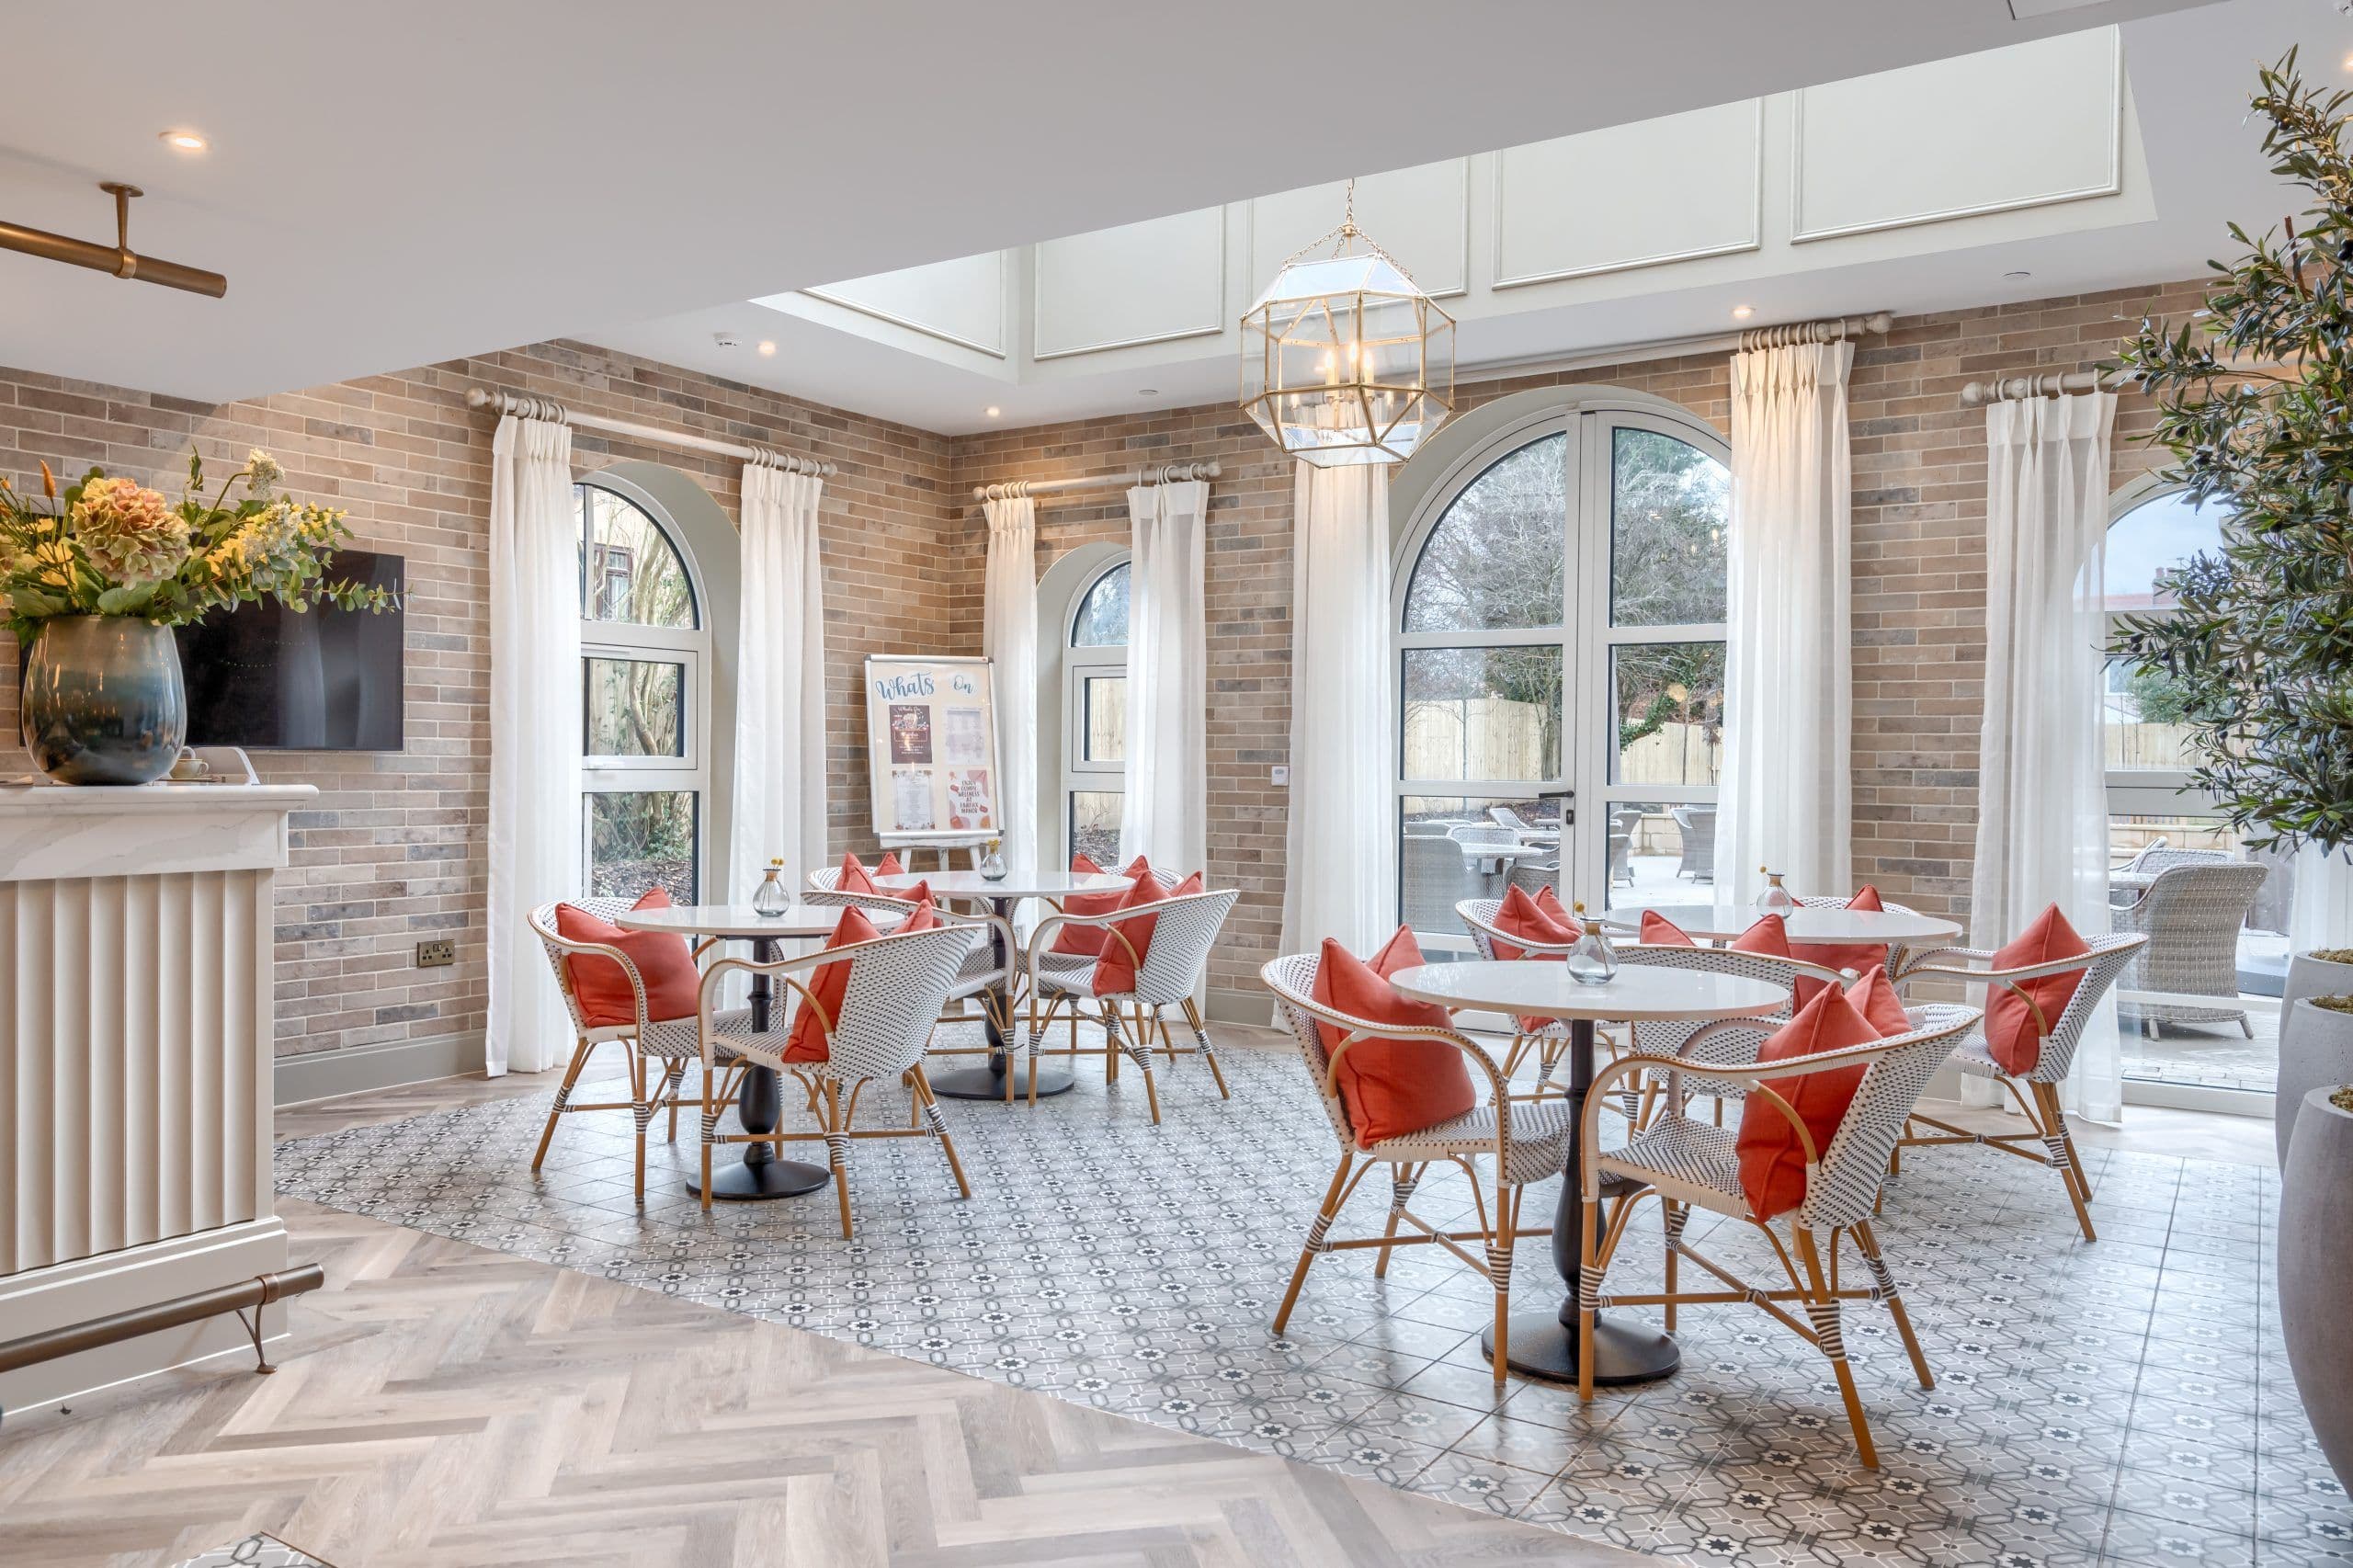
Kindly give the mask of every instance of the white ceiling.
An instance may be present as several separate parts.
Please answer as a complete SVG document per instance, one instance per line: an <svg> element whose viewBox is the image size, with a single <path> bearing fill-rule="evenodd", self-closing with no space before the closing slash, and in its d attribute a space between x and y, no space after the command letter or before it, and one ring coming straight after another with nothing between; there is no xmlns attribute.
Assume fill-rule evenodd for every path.
<svg viewBox="0 0 2353 1568"><path fill-rule="evenodd" d="M1143 6L1052 0L779 6L753 0L573 0L562 6L445 0L332 6L278 0L199 6L181 0L15 0L6 39L18 89L0 97L0 219L93 239L112 238L100 178L136 182L132 247L230 276L228 298L217 301L0 252L0 362L209 401L299 388L562 335L609 340L631 324L781 291L1387 168L1506 146L2197 5L2200 0L1685 0L1675 6L1498 0L1445 8L1419 0L1358 0L1312 37L1300 19L1327 14L1242 0ZM892 374L844 365L840 403L887 401ZM212 140L200 157L169 152L155 133L184 125ZM1376 113L1313 117L1320 82ZM760 381L757 366L735 362L722 373Z"/></svg>
<svg viewBox="0 0 2353 1568"><path fill-rule="evenodd" d="M2296 208L2296 193L2270 174L2246 106L2257 67L2301 45L2306 72L2326 86L2352 78L2353 22L2333 0L2230 0L2125 21L2124 51L2147 168L2146 188L2110 215L2055 233L1989 234L1985 223L1911 230L1910 253L1760 278L1756 267L1702 263L1625 275L1616 295L1465 324L1460 343L1463 361L1525 360L1729 329L1733 303L1753 304L1759 323L1881 309L1913 313L2073 294L2197 276L2229 245L2224 226L2234 219L2259 232ZM1235 376L1231 347L1199 339L1103 357L1099 373L1018 381L949 357L915 355L870 332L844 331L750 302L734 302L590 334L598 343L953 434L1231 398ZM2079 26L2118 19L2114 6L2046 0L2010 0L2018 11ZM1986 133L2032 137L2035 106L1987 103ZM1802 73L1809 80L1835 80L1845 68L1825 63ZM779 345L774 358L756 358L751 346L763 337ZM717 348L716 332L741 336L740 349ZM1646 103L1642 119L1683 104ZM2125 221L2146 208L2154 220Z"/></svg>

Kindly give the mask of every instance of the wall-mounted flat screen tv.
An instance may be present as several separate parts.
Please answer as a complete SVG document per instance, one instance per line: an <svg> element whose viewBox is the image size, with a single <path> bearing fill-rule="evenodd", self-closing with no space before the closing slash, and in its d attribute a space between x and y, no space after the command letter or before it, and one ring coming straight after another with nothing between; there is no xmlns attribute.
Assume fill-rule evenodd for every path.
<svg viewBox="0 0 2353 1568"><path fill-rule="evenodd" d="M403 609L347 611L324 603L299 615L267 600L214 611L176 631L188 704L189 745L234 745L248 749L392 751L404 750L404 616ZM346 549L324 562L324 576L404 592L404 557Z"/></svg>

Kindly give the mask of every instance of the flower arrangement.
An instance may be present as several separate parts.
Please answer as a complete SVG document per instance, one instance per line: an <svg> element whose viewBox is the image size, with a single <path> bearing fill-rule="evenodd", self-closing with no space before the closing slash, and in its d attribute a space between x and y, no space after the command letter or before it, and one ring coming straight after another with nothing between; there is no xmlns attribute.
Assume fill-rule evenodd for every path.
<svg viewBox="0 0 2353 1568"><path fill-rule="evenodd" d="M165 626L192 622L215 608L271 598L300 613L323 601L374 613L398 602L390 591L324 577L324 559L352 536L340 511L274 494L284 472L273 458L256 449L207 503L201 460L191 455L187 490L176 507L159 492L95 468L62 492L48 464L42 463L43 497L24 496L0 477L0 614L20 644L28 643L45 619L72 614L134 617Z"/></svg>

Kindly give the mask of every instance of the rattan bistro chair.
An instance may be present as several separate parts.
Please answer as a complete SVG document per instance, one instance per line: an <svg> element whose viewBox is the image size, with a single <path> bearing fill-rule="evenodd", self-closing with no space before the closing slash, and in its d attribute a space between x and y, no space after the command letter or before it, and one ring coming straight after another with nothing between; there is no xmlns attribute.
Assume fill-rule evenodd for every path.
<svg viewBox="0 0 2353 1568"><path fill-rule="evenodd" d="M1452 1029L1375 1023L1336 1011L1312 999L1321 958L1303 954L1279 958L1261 968L1261 978L1277 997L1339 1144L1339 1162L1306 1237L1272 1327L1282 1335L1314 1259L1340 1250L1378 1249L1375 1278L1384 1275L1394 1246L1438 1244L1488 1281L1494 1292L1494 1381L1501 1390L1508 1364L1509 1290L1514 1244L1521 1237L1549 1237L1550 1225L1522 1231L1518 1220L1524 1187L1559 1174L1564 1165L1571 1122L1566 1101L1515 1102L1491 1058L1467 1037ZM1452 1045L1467 1059L1472 1081L1484 1086L1484 1103L1443 1124L1362 1148L1336 1086L1337 1063L1355 1044L1365 1039L1429 1040ZM1423 1176L1433 1163L1453 1163L1469 1176L1480 1221L1479 1229L1446 1232L1411 1211L1410 1201ZM1339 1212L1368 1173L1387 1165L1393 1187L1383 1232L1380 1236L1335 1238L1329 1233ZM1347 1031L1337 1049L1327 1052L1319 1022ZM1492 1199L1483 1190L1478 1160L1488 1157Z"/></svg>
<svg viewBox="0 0 2353 1568"><path fill-rule="evenodd" d="M1126 1054L1143 1074L1152 1122L1161 1121L1149 1050L1155 1030L1171 1067L1179 1054L1198 1054L1208 1067L1222 1099L1231 1096L1194 996L1217 936L1239 894L1231 889L1169 898L1100 915L1049 915L1032 931L1027 960L1030 981L1027 1045L1030 1066L1029 1098L1036 1103L1036 1062L1044 1051L1044 1033L1064 1005L1076 1016L1087 1001L1096 1003L1106 1042L1102 1047L1083 1046L1073 1030L1072 1043L1055 1055L1103 1054L1107 1083L1116 1082L1120 1055ZM1097 960L1081 955L1054 955L1048 950L1054 936L1063 926L1097 927L1106 931L1106 946L1117 941L1132 957L1135 950L1119 926L1145 915L1155 917L1152 937L1130 992L1106 994L1096 991ZM1163 1008L1179 1006L1194 1036L1195 1045L1180 1053L1166 1025ZM1014 1074L1007 1072L1006 1099L1012 1100Z"/></svg>
<svg viewBox="0 0 2353 1568"><path fill-rule="evenodd" d="M2087 938L2090 951L2078 957L2002 970L1993 969L1991 950L1949 948L1926 949L1911 956L1898 980L1905 983L1924 975L2002 986L2028 999L2029 1017L2042 1036L2035 1068L2024 1076L2011 1074L1993 1058L1982 1034L1961 1046L1954 1058L1965 1074L1999 1082L2030 1126L2022 1133L1980 1133L1915 1112L1908 1119L1936 1130L1933 1135L1913 1135L1909 1122L1891 1163L1891 1171L1899 1170L1902 1147L1972 1144L2001 1150L2058 1172L2086 1242L2097 1239L2087 1207L2093 1194L2070 1135L2059 1093L2096 1006L2149 938L2136 934L2112 934ZM2057 1019L2046 1019L2018 982L2079 971L2084 975ZM2040 1144L2040 1153L2020 1144Z"/></svg>
<svg viewBox="0 0 2353 1568"><path fill-rule="evenodd" d="M1009 922L994 915L959 915L935 906L934 915L942 926L969 931L969 949L949 994L948 1008L959 1008L968 1001L978 1000L993 1023L1008 1035L1013 1028L1012 1011L1006 1009L1003 998L1008 993L1007 970L1018 976L1017 957L1020 950ZM915 910L915 902L888 895L822 891L813 887L801 901L813 907L856 907L867 914L881 934L892 932ZM987 1046L938 1049L939 1055L986 1053ZM938 1023L969 1022L969 1015L944 1009ZM1008 956L1001 962L996 956L999 949Z"/></svg>
<svg viewBox="0 0 2353 1568"><path fill-rule="evenodd" d="M2237 1023L2249 1040L2254 1034L2245 1010L2234 1005L2238 993L2237 936L2268 876L2268 868L2207 851L2165 850L2144 854L2143 869L2154 874L2149 886L2131 903L2111 910L2113 930L2144 935L2148 942L2121 982L2130 991L2212 996L2218 1005L2135 1001L2127 1008L2127 1021L2154 1037L2162 1023Z"/></svg>
<svg viewBox="0 0 2353 1568"><path fill-rule="evenodd" d="M923 1069L927 1041L970 948L970 931L958 926L942 927L890 935L766 963L725 957L709 967L701 982L696 1026L704 1083L701 1147L702 1206L710 1209L713 1144L824 1140L835 1185L844 1239L853 1237L848 1166L855 1139L917 1136L937 1139L961 1197L972 1192ZM720 1109L734 1096L742 1074L755 1065L793 1075L802 1085L818 1127L813 1131L720 1134ZM793 1016L812 1012L828 1044L825 1061L785 1061L791 1026L779 1006L767 1032L753 1031L748 1014L713 1011L721 985L728 974L738 971L772 975L779 989L799 994ZM867 1086L876 1081L903 1083L912 1096L909 1127L853 1129L858 1101ZM830 1016L802 977L832 962L850 965L837 1016Z"/></svg>
<svg viewBox="0 0 2353 1568"><path fill-rule="evenodd" d="M643 979L623 949L609 945L577 941L560 935L556 924L556 902L534 907L527 921L542 944L575 1032L575 1048L555 1096L529 1167L535 1173L541 1169L560 1118L573 1113L628 1109L635 1119L634 1187L639 1201L644 1198L646 1132L657 1110L669 1109L668 1137L675 1142L683 1074L697 1054L690 1030L661 1029L648 1016ZM637 1018L627 1025L591 1027L586 1021L564 961L568 956L597 956L617 963L632 988ZM626 1101L575 1103L571 1098L582 1073L598 1045L618 1042L626 1053L631 1097ZM585 897L569 902L575 907L609 923L634 907L631 900L614 897ZM692 1018L666 1022L692 1025ZM697 954L714 945L706 941Z"/></svg>
<svg viewBox="0 0 2353 1568"><path fill-rule="evenodd" d="M1717 1025L1702 1028L1676 1054L1631 1053L1598 1072L1585 1108L1580 1179L1579 1398L1591 1400L1595 1312L1607 1306L1660 1305L1671 1331L1678 1306L1748 1302L1818 1347L1831 1363L1862 1463L1875 1469L1879 1463L1842 1339L1841 1302L1862 1298L1887 1304L1924 1390L1935 1382L1870 1222L1875 1201L1906 1118L1938 1067L1980 1017L1976 1009L1950 1004L1908 1008L1912 1031L1867 1044L1803 1057L1735 1066L1722 1061ZM1790 1219L1788 1245L1772 1220L1758 1218L1743 1187L1735 1131L1685 1116L1686 1069L1695 1058L1707 1060L1708 1077L1738 1083L1745 1096L1789 1119L1804 1155L1805 1196ZM1682 1240L1689 1210L1695 1206L1745 1221L1766 1234L1787 1283L1760 1290ZM1639 1199L1654 1194L1662 1205L1665 1233L1665 1289L1657 1293L1612 1296L1604 1287ZM1772 1081L1861 1065L1862 1080L1827 1147L1816 1148L1802 1117L1771 1085ZM1604 1090L1637 1074L1661 1074L1668 1086L1658 1119L1620 1149L1602 1150L1597 1118ZM1868 1287L1842 1288L1837 1268L1841 1234L1850 1234L1872 1278ZM1725 1289L1696 1291L1678 1290L1677 1265L1689 1260ZM1604 1214L1602 1183L1616 1176L1641 1185ZM1741 1051L1756 1037L1753 1026L1727 1031Z"/></svg>
<svg viewBox="0 0 2353 1568"><path fill-rule="evenodd" d="M1765 1040L1793 1016L1796 983L1802 977L1843 987L1859 978L1851 971L1834 970L1802 960L1724 948L1620 944L1616 949L1621 965L1680 970L1764 981L1779 988L1790 997L1771 1015L1705 1025L1677 1019L1637 1020L1631 1025L1633 1051L1653 1056L1672 1056L1697 1068L1711 1062L1742 1068L1754 1062ZM1713 1096L1712 1119L1721 1126L1724 1104L1742 1100L1748 1082L1739 1076L1717 1077L1695 1070L1685 1074L1685 1091ZM1665 1086L1654 1076L1645 1081L1643 1096L1654 1099ZM1635 1093L1631 1081L1622 1092L1630 1100ZM1629 1117L1639 1126L1647 1117Z"/></svg>
<svg viewBox="0 0 2353 1568"><path fill-rule="evenodd" d="M1798 896L1797 903L1802 908L1846 908L1851 895L1824 895ZM1889 943L1886 968L1892 982L1901 971L1908 949L1901 943ZM1916 908L1892 902L1883 902L1881 907L1884 913L1901 915L1918 915ZM1823 944L1843 946L1863 944Z"/></svg>

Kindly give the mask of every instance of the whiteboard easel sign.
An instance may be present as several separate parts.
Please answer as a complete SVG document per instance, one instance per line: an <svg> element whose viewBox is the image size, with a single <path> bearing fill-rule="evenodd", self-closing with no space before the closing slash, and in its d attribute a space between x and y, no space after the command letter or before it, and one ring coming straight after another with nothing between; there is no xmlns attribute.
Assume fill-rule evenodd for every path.
<svg viewBox="0 0 2353 1568"><path fill-rule="evenodd" d="M998 834L1001 816L993 699L993 663L986 658L870 655L864 665L872 818L876 834L884 840L971 840Z"/></svg>

